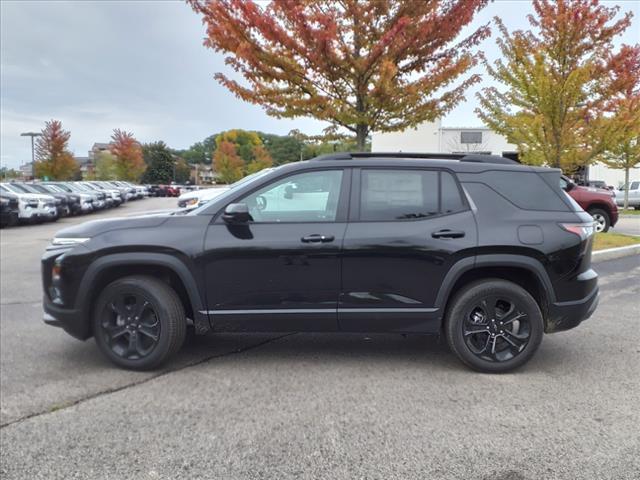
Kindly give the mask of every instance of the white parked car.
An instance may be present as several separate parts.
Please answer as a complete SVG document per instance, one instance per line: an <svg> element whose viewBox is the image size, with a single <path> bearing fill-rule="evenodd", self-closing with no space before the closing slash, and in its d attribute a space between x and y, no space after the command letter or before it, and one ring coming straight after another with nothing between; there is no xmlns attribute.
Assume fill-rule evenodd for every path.
<svg viewBox="0 0 640 480"><path fill-rule="evenodd" d="M55 202L55 198L49 195L36 193L27 193L17 188L9 183L2 183L0 186L0 191L11 193L18 197L19 205L18 204L19 211L18 215L19 221L31 223L39 221L57 220L58 216Z"/></svg>
<svg viewBox="0 0 640 480"><path fill-rule="evenodd" d="M629 183L628 202L628 206L636 208L640 208L640 181L633 181ZM616 203L619 207L624 205L625 187L620 187L619 191L616 195Z"/></svg>
<svg viewBox="0 0 640 480"><path fill-rule="evenodd" d="M219 186L192 191L182 194L178 198L178 208L195 208L204 204L231 189L243 184L247 181L261 176L274 170L274 168L267 168L247 176L230 185Z"/></svg>
<svg viewBox="0 0 640 480"><path fill-rule="evenodd" d="M219 187L215 187L192 191L181 194L178 198L178 208L194 208L212 199L229 190L230 186L221 186Z"/></svg>

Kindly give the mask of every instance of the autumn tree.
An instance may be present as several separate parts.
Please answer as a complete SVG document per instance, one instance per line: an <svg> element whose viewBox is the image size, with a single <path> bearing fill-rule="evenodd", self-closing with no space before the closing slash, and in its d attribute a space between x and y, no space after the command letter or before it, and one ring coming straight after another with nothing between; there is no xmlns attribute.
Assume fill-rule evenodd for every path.
<svg viewBox="0 0 640 480"><path fill-rule="evenodd" d="M214 170L219 180L227 184L232 183L242 178L245 162L237 153L235 144L227 140L221 140L218 144L214 156Z"/></svg>
<svg viewBox="0 0 640 480"><path fill-rule="evenodd" d="M242 158L245 163L251 163L254 159L254 149L258 146L262 146L262 142L257 132L238 129L233 129L220 133L216 138L216 144L218 148L222 141L227 141L234 144L236 149L236 153Z"/></svg>
<svg viewBox="0 0 640 480"><path fill-rule="evenodd" d="M257 172L265 168L273 167L273 160L266 148L262 145L258 145L253 148L253 160L247 164L246 168L246 172L249 174Z"/></svg>
<svg viewBox="0 0 640 480"><path fill-rule="evenodd" d="M624 209L628 208L628 198L629 170L640 164L640 45L632 46L624 45L618 54L611 58L609 71L610 81L605 84L608 93L607 110L611 115L604 120L603 136L606 148L602 161L610 167L624 170L625 174Z"/></svg>
<svg viewBox="0 0 640 480"><path fill-rule="evenodd" d="M503 56L492 65L485 63L488 73L503 87L487 87L479 94L480 106L476 111L485 124L518 146L521 161L528 164L559 167L568 172L573 171L576 167L590 163L603 153L605 147L601 133L606 101L602 88L610 68L607 56L613 49L612 40L630 25L631 13L616 21L618 7L608 8L599 4L598 0L532 0L535 14L527 17L532 29L510 33L502 21L496 17L495 22L501 34L497 42Z"/></svg>
<svg viewBox="0 0 640 480"><path fill-rule="evenodd" d="M61 121L52 120L45 123L45 127L41 132L41 136L37 138L35 149L37 161L35 163L34 168L35 176L41 178L45 177L55 180L68 180L73 179L79 167L68 148L68 144L70 137L70 132L63 129Z"/></svg>
<svg viewBox="0 0 640 480"><path fill-rule="evenodd" d="M111 153L106 151L99 153L95 161L94 176L96 180L118 180L117 158Z"/></svg>
<svg viewBox="0 0 640 480"><path fill-rule="evenodd" d="M134 137L132 133L117 129L114 129L113 134L111 138L110 151L116 158L116 168L119 178L131 181L138 181L145 170L146 166L143 157L142 148L140 144Z"/></svg>
<svg viewBox="0 0 640 480"><path fill-rule="evenodd" d="M204 45L227 55L226 62L247 81L244 85L222 73L215 74L218 81L243 100L263 106L268 114L278 118L306 116L315 118L356 133L358 148L363 150L369 132L402 130L439 117L451 110L463 99L466 88L480 80L478 75L464 76L479 58L473 48L490 33L488 26L483 26L458 42L458 36L488 0L379 0L375 1L345 0L329 2L322 0L300 0L272 1L265 5L252 0L186 0L202 16L208 30Z"/></svg>

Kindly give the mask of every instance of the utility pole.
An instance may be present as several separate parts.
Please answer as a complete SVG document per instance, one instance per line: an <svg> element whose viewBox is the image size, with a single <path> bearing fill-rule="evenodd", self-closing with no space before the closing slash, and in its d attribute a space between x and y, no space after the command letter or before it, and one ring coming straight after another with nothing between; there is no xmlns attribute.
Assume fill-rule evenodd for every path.
<svg viewBox="0 0 640 480"><path fill-rule="evenodd" d="M32 169L31 167L32 178L35 179L35 163L34 142L34 137L37 137L42 136L42 133L34 132L24 132L26 133L21 133L21 136L27 136L31 137L31 141L32 163Z"/></svg>

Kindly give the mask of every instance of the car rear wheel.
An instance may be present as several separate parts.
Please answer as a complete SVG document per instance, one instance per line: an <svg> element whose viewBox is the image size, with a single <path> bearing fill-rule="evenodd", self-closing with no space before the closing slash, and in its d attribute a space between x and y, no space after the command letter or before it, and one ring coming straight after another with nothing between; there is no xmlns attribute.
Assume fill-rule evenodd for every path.
<svg viewBox="0 0 640 480"><path fill-rule="evenodd" d="M184 308L177 294L169 285L155 278L146 276L131 276L116 280L107 286L100 296L96 305L93 323L93 331L98 347L112 362L121 367L136 370L149 370L157 367L178 351L184 342L186 331L186 322Z"/></svg>
<svg viewBox="0 0 640 480"><path fill-rule="evenodd" d="M538 304L528 292L514 283L498 279L487 279L465 286L452 300L445 319L445 332L449 346L462 362L476 370L489 373L503 373L514 369L526 363L534 354L540 344L544 328L542 315Z"/></svg>
<svg viewBox="0 0 640 480"><path fill-rule="evenodd" d="M595 208L587 211L594 219L595 223L595 232L607 232L610 227L610 219L609 214L604 210Z"/></svg>

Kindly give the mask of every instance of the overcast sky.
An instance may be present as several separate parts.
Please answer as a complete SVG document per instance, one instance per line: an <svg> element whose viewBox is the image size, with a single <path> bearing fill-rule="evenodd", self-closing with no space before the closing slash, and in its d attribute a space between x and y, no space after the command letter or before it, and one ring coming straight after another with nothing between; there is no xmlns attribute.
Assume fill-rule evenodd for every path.
<svg viewBox="0 0 640 480"><path fill-rule="evenodd" d="M29 139L20 136L20 132L40 130L47 119L58 118L71 133L70 146L75 155L84 156L93 143L108 141L114 127L129 130L141 141L165 140L172 148L185 148L213 133L232 128L239 128L284 134L295 128L311 134L319 133L327 125L308 119L278 120L267 116L261 109L238 100L212 78L216 71L228 71L222 56L202 47L204 31L199 17L184 2L171 0L69 1L22 1L0 0L0 45L1 115L0 162L2 166L17 167L31 158ZM501 16L510 29L526 27L525 15L532 10L528 0L497 0L477 16L472 27L488 22L495 15ZM476 126L480 124L473 111L476 105L473 89L469 91L466 101L444 119L446 126ZM625 11L632 10L635 15L632 26L618 43L636 43L640 41L640 0L605 2L609 5L619 4ZM488 39L481 47L491 59L497 55L494 39Z"/></svg>

